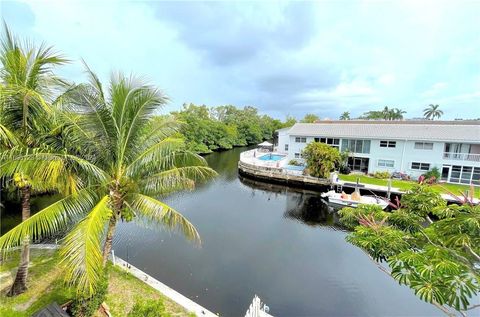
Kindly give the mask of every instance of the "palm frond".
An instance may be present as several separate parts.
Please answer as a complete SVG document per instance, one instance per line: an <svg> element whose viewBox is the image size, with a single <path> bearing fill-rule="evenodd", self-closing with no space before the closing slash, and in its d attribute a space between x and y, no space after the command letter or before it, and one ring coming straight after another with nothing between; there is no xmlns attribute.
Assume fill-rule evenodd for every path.
<svg viewBox="0 0 480 317"><path fill-rule="evenodd" d="M41 210L22 222L12 229L0 237L0 250L6 252L17 246L21 245L24 238L28 236L34 241L41 238L50 236L55 233L65 228L79 217L85 214L94 207L97 197L94 188L86 188L73 195L68 196L56 202Z"/></svg>
<svg viewBox="0 0 480 317"><path fill-rule="evenodd" d="M157 200L151 197L137 193L129 195L128 200L127 198L128 203L138 216L144 217L149 221L165 226L169 229L174 230L180 230L186 238L200 244L201 242L199 234L195 227L182 215L178 212L164 203Z"/></svg>
<svg viewBox="0 0 480 317"><path fill-rule="evenodd" d="M64 239L60 253L62 257L62 262L66 267L66 273L65 280L70 283L77 286L77 291L88 296L95 294L96 287L101 278L103 270L101 246L102 235L105 227L105 223L112 215L112 211L109 205L110 200L108 194L98 202L83 220L79 222L69 234Z"/></svg>
<svg viewBox="0 0 480 317"><path fill-rule="evenodd" d="M184 146L184 142L182 139L174 138L167 138L153 145L140 154L134 159L131 162L125 169L125 173L130 176L134 175L140 172L143 165L153 162L158 161L167 156L171 155L175 150L181 150Z"/></svg>
<svg viewBox="0 0 480 317"><path fill-rule="evenodd" d="M88 161L74 155L58 153L39 152L34 150L34 153L15 157L0 165L0 177L5 176L10 177L17 173L22 173L28 175L33 179L50 183L55 183L61 176L65 176L67 169L82 172L88 176L97 179L100 183L108 179L108 174L100 168Z"/></svg>
<svg viewBox="0 0 480 317"><path fill-rule="evenodd" d="M1 124L0 125L0 145L2 145L2 144L6 147L10 148L19 145L19 141L16 137L14 133L10 131L7 127Z"/></svg>
<svg viewBox="0 0 480 317"><path fill-rule="evenodd" d="M151 175L140 181L141 190L148 195L164 195L181 190L189 190L194 189L196 182L203 182L211 179L218 175L216 172L210 168L205 166L187 166L185 167L177 167Z"/></svg>

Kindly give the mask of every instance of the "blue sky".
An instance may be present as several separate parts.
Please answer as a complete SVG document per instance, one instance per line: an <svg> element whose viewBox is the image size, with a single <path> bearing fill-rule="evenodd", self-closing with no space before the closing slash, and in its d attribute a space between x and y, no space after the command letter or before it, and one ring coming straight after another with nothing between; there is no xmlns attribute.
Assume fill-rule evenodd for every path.
<svg viewBox="0 0 480 317"><path fill-rule="evenodd" d="M177 109L185 102L215 106L225 104L256 106L264 113L283 119L287 114L301 118L306 113L314 113L322 117L336 118L344 111L350 111L353 116L386 106L406 109L408 117L420 117L424 107L430 103L439 104L445 113L444 119L480 118L480 1L344 1L290 2L282 1L242 2L78 1L0 1L0 13L15 33L39 43L45 41L75 61L83 58L106 81L113 70L141 75L162 89L172 99L166 111ZM78 62L58 70L61 74L72 81L84 80L81 66Z"/></svg>

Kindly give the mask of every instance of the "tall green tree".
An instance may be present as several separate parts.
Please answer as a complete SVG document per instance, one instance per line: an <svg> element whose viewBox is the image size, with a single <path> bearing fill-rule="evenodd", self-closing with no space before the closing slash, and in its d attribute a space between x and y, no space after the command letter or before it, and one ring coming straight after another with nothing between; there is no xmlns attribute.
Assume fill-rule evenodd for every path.
<svg viewBox="0 0 480 317"><path fill-rule="evenodd" d="M339 119L342 120L350 120L350 112L346 111L344 112L343 112Z"/></svg>
<svg viewBox="0 0 480 317"><path fill-rule="evenodd" d="M316 142L310 142L305 148L302 153L303 158L307 161L307 167L309 171L311 176L317 177L328 178L330 174L340 162L341 158L339 150L328 145L324 143Z"/></svg>
<svg viewBox="0 0 480 317"><path fill-rule="evenodd" d="M302 120L300 121L303 123L314 123L319 120L320 120L320 117L314 114L306 114Z"/></svg>
<svg viewBox="0 0 480 317"><path fill-rule="evenodd" d="M375 120L402 120L406 111L403 110L398 108L390 108L386 106L383 110L375 111L369 111L364 113L360 118L364 119Z"/></svg>
<svg viewBox="0 0 480 317"><path fill-rule="evenodd" d="M284 123L283 123L281 128L291 127L292 126L296 123L297 123L297 119L295 117L288 115L287 115Z"/></svg>
<svg viewBox="0 0 480 317"><path fill-rule="evenodd" d="M44 44L36 47L27 43L23 44L15 38L5 24L4 33L1 40L0 55L1 67L0 71L1 91L0 140L4 147L10 149L15 146L15 153L26 153L32 149L42 145L42 136L47 132L52 114L51 103L56 95L56 90L64 85L63 81L55 75L53 71L55 67L67 63L66 59ZM22 222L30 218L30 198L33 191L45 191L46 182L39 182L23 171L18 170L12 183L18 188L21 197L22 215ZM27 281L29 257L29 238L25 236L21 253L21 261L13 284L9 292L11 296L19 294L25 291L27 287Z"/></svg>
<svg viewBox="0 0 480 317"><path fill-rule="evenodd" d="M436 105L430 104L428 107L423 110L425 119L430 120L435 120L435 118L441 119L439 118L443 115L443 111L439 109L439 105Z"/></svg>
<svg viewBox="0 0 480 317"><path fill-rule="evenodd" d="M403 195L398 209L387 213L377 206L365 205L354 208L343 208L339 213L341 223L354 231L347 236L347 241L363 249L372 259L378 263L380 268L400 283L409 286L419 298L436 306L449 316L456 316L455 310L466 316L469 311L480 308L475 299L480 292L480 231L480 207L472 204L472 197L465 199L466 203L458 205L447 205L445 200L436 192L426 185L419 185ZM380 265L386 261L389 266ZM433 216L438 220L432 221Z"/></svg>
<svg viewBox="0 0 480 317"><path fill-rule="evenodd" d="M175 137L179 127L172 120L161 122L154 116L168 100L159 90L132 77L126 77L120 74L113 75L106 92L96 75L88 70L90 83L77 86L64 98L62 118L66 123L65 134L67 151L59 149L58 153L37 152L4 164L0 169L3 175L13 175L19 170L26 171L35 177L46 179L61 174L66 170L74 170L84 182L81 189L40 211L0 237L0 248L5 251L19 245L27 235L35 239L50 235L60 229L73 227L63 240L61 254L66 270L65 280L76 285L82 296L93 296L103 275L112 244L116 225L120 220L156 223L172 229L179 228L188 239L199 241L199 234L193 225L178 212L157 198L179 190L192 189L196 182L206 180L216 175L203 158L185 149L184 139Z"/></svg>

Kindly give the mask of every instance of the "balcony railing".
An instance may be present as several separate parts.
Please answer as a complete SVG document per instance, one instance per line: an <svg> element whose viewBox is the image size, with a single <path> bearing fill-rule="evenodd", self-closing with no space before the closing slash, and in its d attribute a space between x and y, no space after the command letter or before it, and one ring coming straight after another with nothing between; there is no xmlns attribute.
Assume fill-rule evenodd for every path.
<svg viewBox="0 0 480 317"><path fill-rule="evenodd" d="M480 162L480 154L463 153L445 152L444 153L443 158L446 159L453 160L472 161L476 162Z"/></svg>

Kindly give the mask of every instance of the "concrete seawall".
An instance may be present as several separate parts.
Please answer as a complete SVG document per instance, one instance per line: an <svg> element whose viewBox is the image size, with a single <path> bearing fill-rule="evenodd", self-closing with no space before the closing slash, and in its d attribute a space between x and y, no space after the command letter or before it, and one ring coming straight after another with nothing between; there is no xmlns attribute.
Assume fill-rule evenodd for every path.
<svg viewBox="0 0 480 317"><path fill-rule="evenodd" d="M238 164L239 173L242 175L267 182L286 185L308 189L324 189L332 184L328 179L324 179L301 175L293 175L285 172L281 168L258 166L239 161Z"/></svg>

